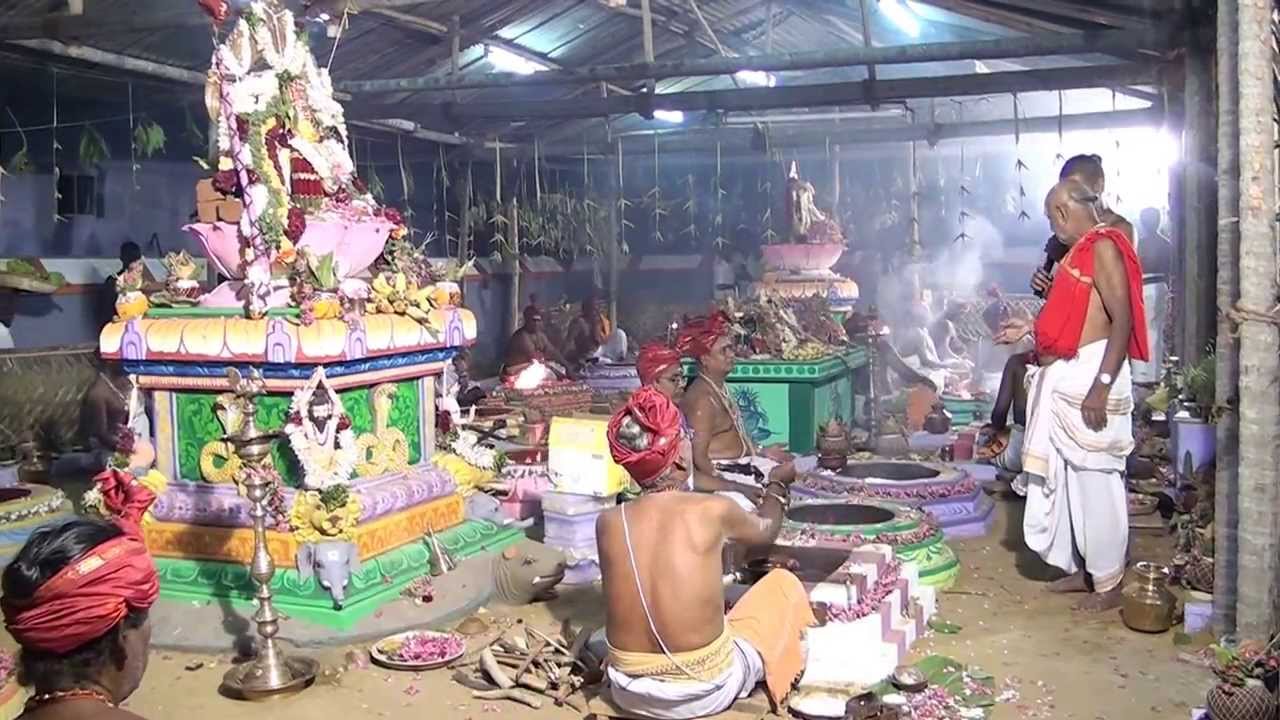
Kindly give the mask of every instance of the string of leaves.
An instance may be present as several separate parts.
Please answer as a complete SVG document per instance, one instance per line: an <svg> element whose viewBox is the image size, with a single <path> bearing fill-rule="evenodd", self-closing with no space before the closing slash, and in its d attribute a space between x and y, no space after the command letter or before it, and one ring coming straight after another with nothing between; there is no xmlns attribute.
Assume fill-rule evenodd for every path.
<svg viewBox="0 0 1280 720"><path fill-rule="evenodd" d="M1013 103L1015 146L1015 150L1017 157L1015 164L1018 186L1018 206L1019 210L1018 217L1019 222L1026 222L1031 219L1025 208L1026 192L1023 177L1024 171L1029 169L1022 158L1021 149L1021 120L1020 105L1018 96L1015 92L1012 97Z"/></svg>
<svg viewBox="0 0 1280 720"><path fill-rule="evenodd" d="M715 212L712 220L711 235L713 239L713 246L718 249L726 245L728 241L724 236L724 225L723 198L726 193L722 185L722 148L718 139L715 146L715 173L712 179L711 190L713 195Z"/></svg>
<svg viewBox="0 0 1280 720"><path fill-rule="evenodd" d="M53 93L52 98L52 156L53 160L52 181L54 215L53 216L55 224L66 221L66 219L58 213L61 197L59 190L61 171L58 160L58 156L61 146L57 139L58 119L57 86L57 74L56 69L52 74Z"/></svg>
<svg viewBox="0 0 1280 720"><path fill-rule="evenodd" d="M966 207L966 201L971 191L968 186L967 167L967 145L962 139L960 147L960 161L959 211L958 218L959 232L952 242L966 242L971 239L967 232L967 222L970 217ZM964 121L964 106L962 102L953 100L957 108L957 120L961 125Z"/></svg>

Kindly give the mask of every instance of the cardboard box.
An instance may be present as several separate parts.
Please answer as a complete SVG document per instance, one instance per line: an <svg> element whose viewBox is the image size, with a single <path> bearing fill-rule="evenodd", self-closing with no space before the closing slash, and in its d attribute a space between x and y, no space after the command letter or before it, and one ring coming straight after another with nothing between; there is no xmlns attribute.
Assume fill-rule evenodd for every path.
<svg viewBox="0 0 1280 720"><path fill-rule="evenodd" d="M608 416L559 417L552 417L550 433L548 469L556 492L603 497L617 495L630 485L630 475L613 461L608 445L607 434Z"/></svg>

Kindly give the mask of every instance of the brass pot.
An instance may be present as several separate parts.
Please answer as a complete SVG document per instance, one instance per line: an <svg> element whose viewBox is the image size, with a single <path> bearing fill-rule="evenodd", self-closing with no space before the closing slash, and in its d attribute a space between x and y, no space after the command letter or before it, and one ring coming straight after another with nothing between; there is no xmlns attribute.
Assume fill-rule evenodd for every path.
<svg viewBox="0 0 1280 720"><path fill-rule="evenodd" d="M1132 569L1132 578L1122 589L1122 618L1126 626L1135 631L1151 633L1163 633L1172 627L1177 600L1167 587L1168 567L1150 562L1139 562Z"/></svg>
<svg viewBox="0 0 1280 720"><path fill-rule="evenodd" d="M1260 681L1251 680L1243 688L1225 684L1218 684L1207 693L1206 703L1214 720L1269 720L1274 717L1276 710L1276 700Z"/></svg>

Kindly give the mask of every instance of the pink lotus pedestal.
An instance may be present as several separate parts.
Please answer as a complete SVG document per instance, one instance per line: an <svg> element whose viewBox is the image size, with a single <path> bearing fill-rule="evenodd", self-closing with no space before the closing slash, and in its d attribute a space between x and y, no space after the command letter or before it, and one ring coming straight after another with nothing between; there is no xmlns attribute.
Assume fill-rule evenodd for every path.
<svg viewBox="0 0 1280 720"><path fill-rule="evenodd" d="M345 280L359 274L368 268L380 255L394 226L389 222L380 218L352 221L335 218L309 218L307 228L297 243L298 250L306 249L318 255L333 254ZM200 305L207 307L232 307L241 305L240 291L243 286L242 280L239 230L238 225L220 222L191 224L185 227L201 244L207 257L219 273L230 279L201 298ZM282 307L288 303L288 288L279 288L273 292L268 301L268 307Z"/></svg>
<svg viewBox="0 0 1280 720"><path fill-rule="evenodd" d="M814 244L792 243L784 244L765 245L761 248L766 269L779 272L797 272L797 273L829 270L840 258L846 247L841 243Z"/></svg>

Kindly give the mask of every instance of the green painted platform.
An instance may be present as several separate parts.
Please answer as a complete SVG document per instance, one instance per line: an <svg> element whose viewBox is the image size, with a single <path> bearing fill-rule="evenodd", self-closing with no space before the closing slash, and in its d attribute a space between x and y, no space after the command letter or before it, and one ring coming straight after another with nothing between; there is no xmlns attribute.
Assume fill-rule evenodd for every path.
<svg viewBox="0 0 1280 720"><path fill-rule="evenodd" d="M852 348L808 363L771 360L738 360L726 382L737 403L747 431L758 446L782 443L793 453L804 454L814 449L817 428L835 416L847 422L854 414L852 373L867 363L865 349ZM690 362L685 365L686 376L693 377L697 368Z"/></svg>
<svg viewBox="0 0 1280 720"><path fill-rule="evenodd" d="M329 593L315 579L301 580L294 568L278 567L271 583L274 605L287 616L342 631L347 630L398 596L406 585L430 571L435 561L425 542L413 542L369 560L350 578L343 610L335 610ZM213 599L228 599L234 608L251 611L254 606L254 585L247 566L222 562L156 558L162 598L203 603ZM498 552L526 537L521 529L504 527L482 520L470 520L438 534L437 538L456 561L487 553Z"/></svg>

